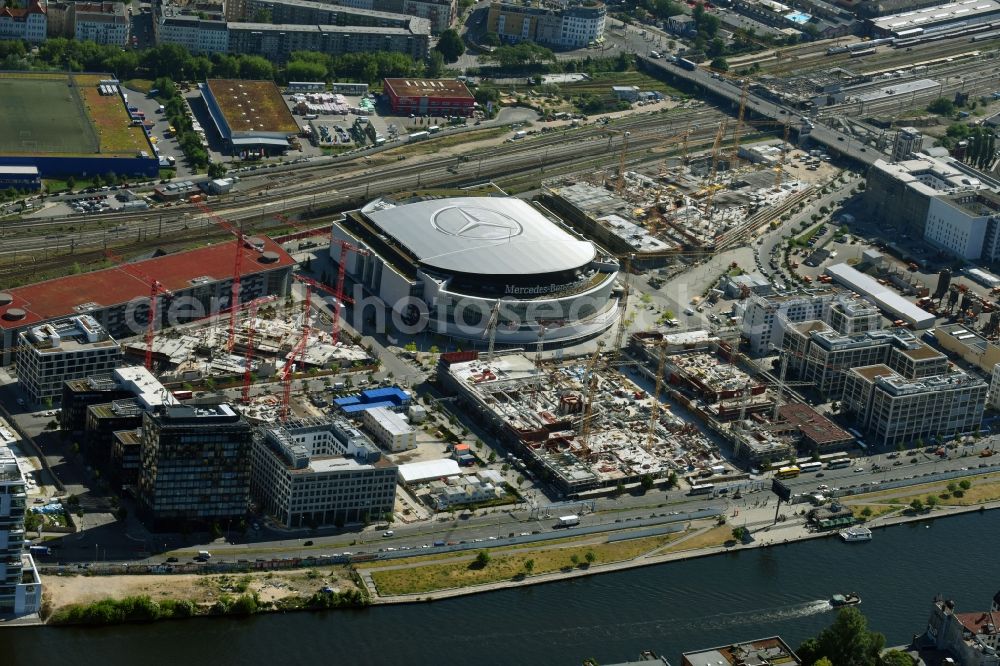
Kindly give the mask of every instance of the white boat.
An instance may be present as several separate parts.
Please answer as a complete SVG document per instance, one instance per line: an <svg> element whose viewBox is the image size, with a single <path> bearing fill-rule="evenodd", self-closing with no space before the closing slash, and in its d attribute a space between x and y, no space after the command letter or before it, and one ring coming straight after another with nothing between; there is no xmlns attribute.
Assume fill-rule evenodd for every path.
<svg viewBox="0 0 1000 666"><path fill-rule="evenodd" d="M841 539L846 542L855 542L870 541L872 538L872 534L871 530L863 526L853 526L839 532Z"/></svg>

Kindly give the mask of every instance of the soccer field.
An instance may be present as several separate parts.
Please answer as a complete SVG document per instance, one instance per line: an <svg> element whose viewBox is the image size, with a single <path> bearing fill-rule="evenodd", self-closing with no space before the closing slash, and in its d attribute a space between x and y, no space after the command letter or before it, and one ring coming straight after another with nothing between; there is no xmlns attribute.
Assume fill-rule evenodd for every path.
<svg viewBox="0 0 1000 666"><path fill-rule="evenodd" d="M93 154L98 152L97 137L86 115L77 89L70 86L67 78L25 77L0 77L0 118L5 119L0 125L0 153L7 154Z"/></svg>

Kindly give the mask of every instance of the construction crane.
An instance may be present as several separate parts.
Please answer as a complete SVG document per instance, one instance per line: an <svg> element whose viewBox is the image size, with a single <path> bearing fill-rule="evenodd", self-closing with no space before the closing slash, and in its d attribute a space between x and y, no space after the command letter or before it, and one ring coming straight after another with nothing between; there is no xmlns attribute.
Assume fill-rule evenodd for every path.
<svg viewBox="0 0 1000 666"><path fill-rule="evenodd" d="M612 349L608 362L609 367L616 361L620 353L624 338L628 325L626 316L631 285L631 262L635 255L629 255L624 258L622 266L622 271L624 275L623 284L623 291L618 304L618 315L619 319Z"/></svg>
<svg viewBox="0 0 1000 666"><path fill-rule="evenodd" d="M196 202L197 207L214 222L231 233L235 236L235 254L232 280L230 306L230 320L228 334L227 349L231 352L235 342L235 334L241 289L240 289L242 274L243 250L246 238L240 228L217 214L203 202Z"/></svg>
<svg viewBox="0 0 1000 666"><path fill-rule="evenodd" d="M548 328L543 323L539 323L539 330L535 353L534 364L536 368L540 368L542 364L542 355L544 344L544 336Z"/></svg>
<svg viewBox="0 0 1000 666"><path fill-rule="evenodd" d="M725 133L728 120L724 117L720 124L716 134L711 153L711 159L708 180L709 181L705 210L710 219L714 217L713 210L713 203L719 159L719 151L722 140Z"/></svg>
<svg viewBox="0 0 1000 666"><path fill-rule="evenodd" d="M287 421L290 405L291 381L292 369L297 363L300 367L304 365L305 347L311 335L311 302L312 284L316 282L310 278L293 274L294 278L304 282L306 290L303 308L303 315L302 336L298 343L293 347L286 359L281 378L282 386L281 422Z"/></svg>
<svg viewBox="0 0 1000 666"><path fill-rule="evenodd" d="M173 297L172 292L164 287L158 280L147 275L133 265L127 264L123 258L107 248L104 252L107 257L116 263L118 269L148 284L150 289L149 313L145 338L145 366L147 370L152 370L152 352L156 326L159 318L158 303L160 296Z"/></svg>
<svg viewBox="0 0 1000 666"><path fill-rule="evenodd" d="M779 166L775 168L775 183L774 188L776 191L780 189L783 172L787 157L789 146L789 135L790 129L787 117L784 126L783 141Z"/></svg>
<svg viewBox="0 0 1000 666"><path fill-rule="evenodd" d="M654 443L656 427L658 423L660 404L660 395L662 388L666 354L666 340L659 342L659 350L653 397L650 413L650 418L647 435L645 449L651 451Z"/></svg>
<svg viewBox="0 0 1000 666"><path fill-rule="evenodd" d="M742 83L737 120L733 135L733 150L732 157L734 165L738 163L739 155L740 141L743 130L746 105L748 93L749 79L744 79Z"/></svg>
<svg viewBox="0 0 1000 666"><path fill-rule="evenodd" d="M499 321L499 314L501 301L498 298L495 304L491 311L490 317L483 335L488 338L488 347L486 357L487 364L493 360L495 343L496 331Z"/></svg>
<svg viewBox="0 0 1000 666"><path fill-rule="evenodd" d="M597 385L597 366L604 343L599 341L597 346L586 367L585 382L584 389L585 393L584 402L584 412L581 425L580 442L584 447L588 447L592 426L591 421L594 401Z"/></svg>
<svg viewBox="0 0 1000 666"><path fill-rule="evenodd" d="M242 399L245 404L249 402L252 376L251 368L255 350L254 346L256 329L256 318L259 307L265 304L276 300L276 296L272 295L253 300L248 305L247 334L244 357L244 372L242 392Z"/></svg>
<svg viewBox="0 0 1000 666"><path fill-rule="evenodd" d="M352 299L345 296L344 291L346 264L349 250L359 255L369 255L368 251L343 240L336 240L332 242L339 244L341 248L337 270L337 278L334 289L334 296L338 301L332 313L332 323L331 332L332 342L335 346L339 342L340 328L340 310L343 302L354 304ZM325 285L320 285L320 289L325 289Z"/></svg>
<svg viewBox="0 0 1000 666"><path fill-rule="evenodd" d="M625 131L623 134L623 140L622 147L619 158L619 171L615 189L616 194L620 195L624 189L625 185L625 170L626 158L628 149L629 139L631 132Z"/></svg>

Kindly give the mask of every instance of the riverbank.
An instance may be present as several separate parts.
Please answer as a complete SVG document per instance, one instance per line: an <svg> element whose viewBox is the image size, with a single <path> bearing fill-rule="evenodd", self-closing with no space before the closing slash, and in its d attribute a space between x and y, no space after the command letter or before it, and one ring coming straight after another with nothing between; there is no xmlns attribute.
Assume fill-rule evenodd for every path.
<svg viewBox="0 0 1000 666"><path fill-rule="evenodd" d="M753 549L775 547L808 540L830 538L838 539L838 546L857 547L851 544L841 544L836 530L825 532L809 531L803 519L790 519L776 523L766 521L730 522L734 519L742 516L738 513L727 524L727 530L738 525L748 530L750 540L741 544L730 538L720 545L664 552L662 546L632 559L607 563L594 563L561 568L557 571L532 575L525 571L510 579L483 584L416 592L409 594L380 594L372 575L380 569L359 567L358 571L367 588L372 605L388 605L420 603L479 594L499 590L558 582L589 576L663 564L677 561L701 558ZM1000 500L973 506L940 506L932 510L879 517L864 524L873 530L902 524L930 521L968 513L979 512L1000 508ZM713 528L703 524L692 533L687 534L675 543L679 546ZM458 566L472 566L474 557L454 560ZM852 501L864 502L864 496L857 496ZM411 567L435 566L431 564L418 564Z"/></svg>
<svg viewBox="0 0 1000 666"><path fill-rule="evenodd" d="M418 562L397 564L385 562L380 566L334 566L305 570L224 574L197 574L94 576L87 575L51 576L44 578L46 623L89 623L81 609L107 600L122 602L139 598L163 605L172 612L157 617L120 619L112 613L110 622L187 617L186 611L172 613L179 603L192 608L191 616L238 615L364 605L392 605L420 603L513 588L559 582L577 578L754 549L779 546L807 540L838 537L836 532L811 532L800 514L785 514L785 519L774 524L775 510L749 498L744 505L732 505L723 526L712 520L694 521L685 530L669 535L639 536L619 542L594 540L594 534L541 547L545 551L560 551L566 564L553 571L534 573L522 567L508 579L477 585L466 585L405 594L380 594L374 578L381 572L451 565L466 569L484 565L475 565L476 553L443 559L422 557ZM1000 500L973 506L939 506L930 511L881 516L866 523L873 530L900 524L928 521L1000 508ZM620 553L622 543L649 547L632 548L629 558L614 562L588 561L586 551L601 552L600 545L617 545ZM485 549L492 558L518 557L527 560L539 548ZM734 527L746 528L748 540L739 544L730 534ZM852 497L850 503L866 504L881 497L874 495ZM233 604L246 594L253 597L252 613L243 612L250 604L245 599L239 607ZM839 547L856 548L860 546L837 542ZM574 562L571 552L580 554Z"/></svg>

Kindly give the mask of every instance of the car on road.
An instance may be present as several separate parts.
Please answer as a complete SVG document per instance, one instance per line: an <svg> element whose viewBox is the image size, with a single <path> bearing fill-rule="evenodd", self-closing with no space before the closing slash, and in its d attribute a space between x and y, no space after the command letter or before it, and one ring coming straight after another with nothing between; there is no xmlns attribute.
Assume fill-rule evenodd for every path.
<svg viewBox="0 0 1000 666"><path fill-rule="evenodd" d="M177 557L173 556L166 558L166 562L171 563L175 563L179 561Z"/></svg>
<svg viewBox="0 0 1000 666"><path fill-rule="evenodd" d="M858 467L853 470L857 473L864 472L864 470L862 467Z"/></svg>
<svg viewBox="0 0 1000 666"><path fill-rule="evenodd" d="M314 542L311 540L306 540L303 545L306 546L310 546L314 545Z"/></svg>
<svg viewBox="0 0 1000 666"><path fill-rule="evenodd" d="M394 531L392 530L388 530L384 532L383 532L382 536L385 537L390 537L394 536Z"/></svg>

